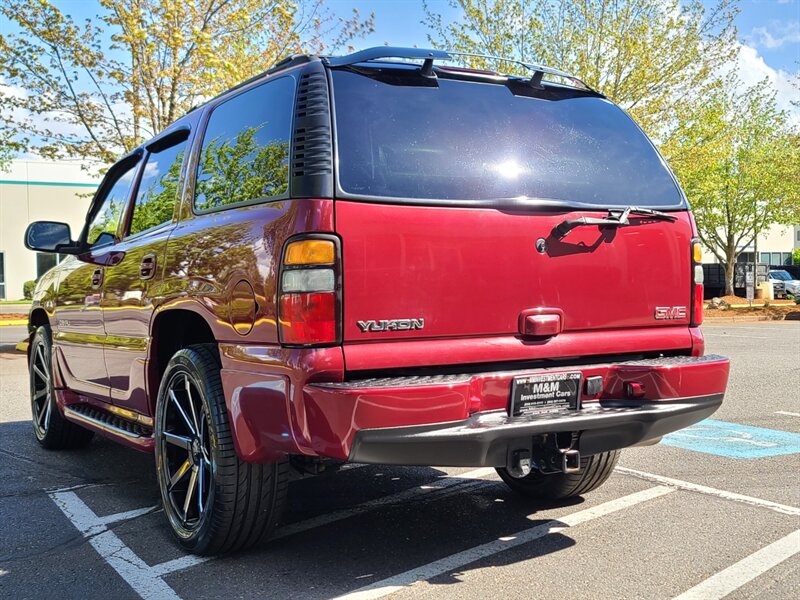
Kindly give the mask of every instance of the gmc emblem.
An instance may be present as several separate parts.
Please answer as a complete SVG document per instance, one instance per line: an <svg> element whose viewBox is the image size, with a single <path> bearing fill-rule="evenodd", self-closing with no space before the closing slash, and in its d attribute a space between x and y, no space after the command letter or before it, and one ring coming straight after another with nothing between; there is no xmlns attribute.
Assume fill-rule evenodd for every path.
<svg viewBox="0 0 800 600"><path fill-rule="evenodd" d="M657 306L655 309L654 318L657 320L662 320L685 319L687 316L687 308L684 306L675 306L671 307L665 306Z"/></svg>

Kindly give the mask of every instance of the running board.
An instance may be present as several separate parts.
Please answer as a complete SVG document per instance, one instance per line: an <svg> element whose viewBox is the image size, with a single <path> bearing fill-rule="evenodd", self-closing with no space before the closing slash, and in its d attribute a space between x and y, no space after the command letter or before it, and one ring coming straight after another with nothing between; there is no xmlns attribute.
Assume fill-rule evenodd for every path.
<svg viewBox="0 0 800 600"><path fill-rule="evenodd" d="M132 422L115 415L107 413L87 404L79 404L64 407L64 415L67 419L96 428L115 436L121 436L133 440L152 437L152 430L138 423Z"/></svg>

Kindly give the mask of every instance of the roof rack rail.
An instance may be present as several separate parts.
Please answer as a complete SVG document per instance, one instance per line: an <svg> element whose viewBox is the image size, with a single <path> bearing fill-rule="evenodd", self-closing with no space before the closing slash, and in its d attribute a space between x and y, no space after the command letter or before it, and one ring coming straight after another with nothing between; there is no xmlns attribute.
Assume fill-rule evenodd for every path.
<svg viewBox="0 0 800 600"><path fill-rule="evenodd" d="M380 46L366 49L349 54L350 55L325 57L323 60L327 62L330 66L346 66L369 61L390 58L413 59L431 59L448 60L452 58L447 51L428 49L395 47L389 46Z"/></svg>
<svg viewBox="0 0 800 600"><path fill-rule="evenodd" d="M544 75L551 75L563 78L580 88L593 92L597 92L576 76L563 71L542 65L524 62L519 60L497 56L435 49L409 48L386 46L380 46L362 50L345 56L321 57L326 64L333 67L347 66L377 60L395 58L424 60L423 74L429 77L432 72L432 65L434 60L451 61L459 57L468 57L488 59L520 65L533 72L529 83L535 87L540 87Z"/></svg>

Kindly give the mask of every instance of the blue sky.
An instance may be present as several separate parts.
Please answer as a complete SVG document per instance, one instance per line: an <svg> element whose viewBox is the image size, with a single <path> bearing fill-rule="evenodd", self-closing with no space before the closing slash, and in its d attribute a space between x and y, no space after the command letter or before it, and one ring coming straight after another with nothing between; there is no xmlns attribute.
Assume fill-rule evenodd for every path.
<svg viewBox="0 0 800 600"><path fill-rule="evenodd" d="M791 72L798 71L800 58L800 0L740 0L741 12L736 21L741 41L758 50L759 54L770 67ZM426 28L421 24L424 14L421 0L327 0L327 5L335 12L347 17L352 8L358 8L362 14L375 13L376 31L363 42L365 46L382 44L386 42L395 45L414 45L423 46L427 44ZM82 19L96 14L94 0L56 0L53 2L74 17ZM455 14L446 0L429 0L430 5L445 16ZM713 4L713 0L703 0L708 5Z"/></svg>
<svg viewBox="0 0 800 600"><path fill-rule="evenodd" d="M800 92L790 84L792 76L800 70L800 0L740 0L740 13L736 21L741 45L738 60L740 76L746 84L751 85L766 77L770 78L777 92L779 105L792 112L795 120L800 122L800 109L791 106L791 100L800 101ZM350 16L352 8L358 8L362 14L375 13L375 32L357 44L362 47L385 44L425 47L428 43L426 29L421 22L425 14L420 0L327 0L326 5L336 13L344 17ZM81 20L97 14L96 0L53 0L56 5L75 18ZM457 14L445 0L429 0L429 5L446 17ZM715 0L701 0L708 5L713 5Z"/></svg>
<svg viewBox="0 0 800 600"><path fill-rule="evenodd" d="M800 0L740 0L741 11L736 21L740 40L757 49L769 67L786 71L797 71L800 65ZM365 40L364 45L378 45L388 42L393 45L416 45L423 46L427 44L426 28L420 23L424 16L421 0L375 0L371 1L328 0L328 6L345 16L352 7L358 8L364 15L374 11L376 22L375 33ZM454 14L446 0L430 0L429 5L445 15ZM713 5L712 1L704 0L705 5Z"/></svg>

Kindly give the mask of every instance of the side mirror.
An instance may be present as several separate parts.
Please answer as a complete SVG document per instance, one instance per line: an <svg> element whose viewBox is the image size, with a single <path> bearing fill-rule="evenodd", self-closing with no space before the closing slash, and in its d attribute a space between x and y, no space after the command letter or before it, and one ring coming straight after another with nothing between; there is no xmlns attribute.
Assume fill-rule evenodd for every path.
<svg viewBox="0 0 800 600"><path fill-rule="evenodd" d="M38 221L32 223L27 227L24 238L24 244L26 248L37 251L46 252L56 252L64 254L78 254L80 251L80 244L72 241L70 229L69 225L65 223L45 221Z"/></svg>

